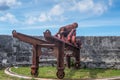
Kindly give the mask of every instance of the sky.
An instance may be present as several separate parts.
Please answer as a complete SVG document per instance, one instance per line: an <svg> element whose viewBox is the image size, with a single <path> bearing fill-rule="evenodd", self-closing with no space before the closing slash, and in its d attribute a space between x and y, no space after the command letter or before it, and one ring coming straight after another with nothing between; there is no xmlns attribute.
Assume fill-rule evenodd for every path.
<svg viewBox="0 0 120 80"><path fill-rule="evenodd" d="M43 31L44 33L46 29L49 29L51 31L52 35L55 35L58 31L60 27L77 22L78 24L77 32L77 36L120 36L120 0L0 0L0 35L12 35L12 30L16 30L18 32L26 34L31 35L43 36Z"/></svg>

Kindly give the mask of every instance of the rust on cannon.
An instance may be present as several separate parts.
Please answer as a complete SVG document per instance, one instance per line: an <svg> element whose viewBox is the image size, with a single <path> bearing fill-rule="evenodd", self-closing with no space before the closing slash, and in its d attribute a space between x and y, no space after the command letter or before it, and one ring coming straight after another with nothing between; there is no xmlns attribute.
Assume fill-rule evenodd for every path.
<svg viewBox="0 0 120 80"><path fill-rule="evenodd" d="M66 63L69 69L71 66L70 62L71 57L74 57L75 59L74 67L77 68L81 67L80 66L80 55L81 41L76 39L76 29L78 26L78 24L76 23L72 23L74 24L67 25L60 28L58 32L55 36L52 36L51 32L48 30L47 29L44 33L45 40L43 40L30 36L20 33L19 33L14 30L13 29L12 35L13 33L13 37L18 38L20 40L30 44L33 45L33 53L32 60L31 71L31 75L36 76L37 76L39 72L38 73L39 63L39 57L40 57L42 52L41 49L43 47L48 48L52 48L54 52L55 55L56 53L57 61L57 70L56 74L59 79L60 79L64 78L65 74L64 70L65 68L65 64L64 59L68 62ZM69 55L69 51L72 51L71 55L70 53ZM66 56L66 60L65 58Z"/></svg>

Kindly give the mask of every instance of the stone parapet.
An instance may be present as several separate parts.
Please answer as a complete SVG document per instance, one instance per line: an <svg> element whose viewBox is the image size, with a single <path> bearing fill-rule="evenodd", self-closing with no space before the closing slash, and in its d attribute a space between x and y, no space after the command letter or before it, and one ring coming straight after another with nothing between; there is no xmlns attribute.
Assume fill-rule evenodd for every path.
<svg viewBox="0 0 120 80"><path fill-rule="evenodd" d="M101 36L103 37L95 36L81 36L83 37L78 37L76 38L80 38L82 43L82 47L80 52L81 66L81 67L88 68L111 68L120 69L120 37L118 36ZM0 35L0 65L3 66L16 65L20 64L23 65L27 64L27 65L31 64L32 56L32 45L30 45L12 37L13 36L4 35ZM40 58L40 59L49 60L53 59L53 60L57 59L52 55L54 54L49 53L49 50L45 48L43 48L42 51L43 52L41 57ZM37 38L44 39L43 37L39 37ZM47 62L49 62L48 60ZM41 63L43 63L42 61Z"/></svg>

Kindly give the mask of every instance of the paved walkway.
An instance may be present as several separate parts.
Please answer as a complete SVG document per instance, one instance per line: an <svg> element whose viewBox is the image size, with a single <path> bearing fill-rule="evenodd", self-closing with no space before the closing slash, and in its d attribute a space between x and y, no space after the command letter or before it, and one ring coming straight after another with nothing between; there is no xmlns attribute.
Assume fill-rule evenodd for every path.
<svg viewBox="0 0 120 80"><path fill-rule="evenodd" d="M15 77L27 79L32 79L34 77L22 76L24 75L19 75L11 71L11 68L7 67L9 68L6 68L4 72L8 75ZM120 77L111 77L113 78L109 78L99 79L80 79L83 80L120 80ZM39 78L35 78L33 79L40 80L60 80L58 79L51 79ZM66 80L66 79L65 78L65 80Z"/></svg>

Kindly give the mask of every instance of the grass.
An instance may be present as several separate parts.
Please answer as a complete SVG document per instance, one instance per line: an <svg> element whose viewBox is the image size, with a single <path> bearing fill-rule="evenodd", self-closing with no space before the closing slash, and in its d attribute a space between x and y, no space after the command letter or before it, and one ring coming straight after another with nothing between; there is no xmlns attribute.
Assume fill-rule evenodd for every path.
<svg viewBox="0 0 120 80"><path fill-rule="evenodd" d="M0 80L25 80L25 79L13 77L10 76L5 74L4 71L4 69L0 70Z"/></svg>
<svg viewBox="0 0 120 80"><path fill-rule="evenodd" d="M93 78L102 78L113 77L120 76L120 70L108 69L82 69L76 70L71 68L71 69L66 68L65 71L65 79L78 79ZM39 73L38 77L43 78L57 78L56 75L57 70L56 67L40 67L39 69ZM30 71L30 67L23 67L15 68L13 66L11 70L16 73L28 76L31 76Z"/></svg>
<svg viewBox="0 0 120 80"><path fill-rule="evenodd" d="M71 69L66 68L65 71L65 79L78 79L93 78L102 78L111 77L115 77L120 76L120 70L108 69L82 69L76 70L71 68ZM56 75L57 70L56 67L40 67L39 70L39 76L37 77L44 78L57 78ZM21 67L15 68L13 66L11 70L16 73L28 76L31 76L30 71L30 67ZM8 75L7 76L4 72L4 68L3 70L0 70L0 80L25 80L27 79L22 79L14 77L12 77ZM30 79L33 80L35 79Z"/></svg>

